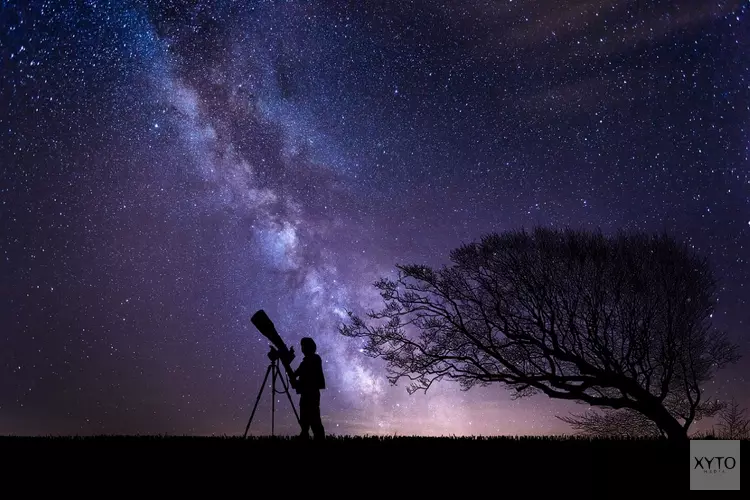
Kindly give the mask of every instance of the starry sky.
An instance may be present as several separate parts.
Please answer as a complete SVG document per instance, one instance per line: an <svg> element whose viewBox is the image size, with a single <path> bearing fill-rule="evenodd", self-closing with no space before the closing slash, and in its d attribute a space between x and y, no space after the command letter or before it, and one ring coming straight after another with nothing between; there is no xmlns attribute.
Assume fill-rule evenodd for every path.
<svg viewBox="0 0 750 500"><path fill-rule="evenodd" d="M446 264L449 251L488 232L535 226L671 231L711 258L722 282L715 321L750 355L748 276L750 272L750 7L741 1L665 2L612 0L378 1L47 2L2 0L0 18L0 434L97 434L101 433L242 434L267 366L268 343L248 321L256 309L265 309L289 344L312 335L324 360L328 387L322 398L323 420L329 434L546 434L570 431L556 416L583 408L538 397L513 402L502 386L462 391L447 381L415 396L387 383L382 363L364 356L355 342L337 334L345 309L362 313L382 304L372 283L401 263ZM707 388L711 394L750 403L749 362L724 371ZM283 395L277 395L276 432L296 432L292 411ZM270 433L270 394L266 391L250 433Z"/></svg>

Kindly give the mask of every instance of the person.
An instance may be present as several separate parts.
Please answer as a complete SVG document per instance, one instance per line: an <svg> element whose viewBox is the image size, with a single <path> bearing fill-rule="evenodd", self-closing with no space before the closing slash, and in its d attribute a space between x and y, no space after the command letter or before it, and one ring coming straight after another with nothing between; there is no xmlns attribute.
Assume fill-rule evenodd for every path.
<svg viewBox="0 0 750 500"><path fill-rule="evenodd" d="M321 440L325 438L325 433L320 414L320 390L325 388L325 379L322 366L322 358L316 353L317 347L312 338L306 337L300 341L301 350L304 357L294 374L295 382L294 386L300 397L300 423L302 428L300 438L309 439L309 430L312 429L313 435L316 440Z"/></svg>

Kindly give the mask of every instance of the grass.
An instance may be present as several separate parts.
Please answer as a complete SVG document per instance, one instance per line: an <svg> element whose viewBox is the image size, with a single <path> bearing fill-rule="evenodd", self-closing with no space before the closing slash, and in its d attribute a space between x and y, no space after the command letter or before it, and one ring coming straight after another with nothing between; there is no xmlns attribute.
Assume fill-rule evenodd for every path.
<svg viewBox="0 0 750 500"><path fill-rule="evenodd" d="M689 448L658 439L594 439L567 436L551 437L409 437L331 436L324 442L304 442L288 437L255 437L123 436L51 437L0 437L0 449L18 458L26 454L48 458L87 457L97 461L122 461L144 465L148 462L176 467L181 463L209 467L239 463L247 464L259 478L276 472L280 464L296 463L299 468L320 471L323 477L358 478L368 484L378 477L380 482L396 478L419 478L423 481L449 485L485 484L489 487L522 488L524 492L546 489L557 492L570 491L581 497L586 495L656 492L676 493L689 492Z"/></svg>

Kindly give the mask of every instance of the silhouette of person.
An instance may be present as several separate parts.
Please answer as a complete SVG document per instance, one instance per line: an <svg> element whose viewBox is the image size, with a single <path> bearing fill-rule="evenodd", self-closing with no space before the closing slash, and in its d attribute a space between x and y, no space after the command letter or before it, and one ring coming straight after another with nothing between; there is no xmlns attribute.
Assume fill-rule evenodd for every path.
<svg viewBox="0 0 750 500"><path fill-rule="evenodd" d="M302 429L300 437L304 439L309 439L309 430L312 429L313 435L316 440L321 440L325 438L325 433L320 414L320 390L325 388L325 379L322 366L322 358L316 353L317 347L312 338L306 337L300 341L301 350L304 357L294 374L295 380L295 388L300 397L300 422Z"/></svg>

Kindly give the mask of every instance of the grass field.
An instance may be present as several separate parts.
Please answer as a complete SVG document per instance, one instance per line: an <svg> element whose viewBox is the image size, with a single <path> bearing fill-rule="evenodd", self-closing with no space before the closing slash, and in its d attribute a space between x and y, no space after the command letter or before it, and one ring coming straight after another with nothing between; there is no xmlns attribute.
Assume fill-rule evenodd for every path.
<svg viewBox="0 0 750 500"><path fill-rule="evenodd" d="M295 463L302 470L319 471L327 477L356 478L376 477L391 478L419 476L446 486L478 481L489 485L507 483L506 488L523 487L524 491L567 491L583 496L646 492L689 492L689 448L654 439L592 439L568 437L444 437L371 437L329 436L325 442L301 442L293 438L247 437L115 436L89 437L0 437L0 449L17 457L41 456L51 459L85 456L85 460L146 463L204 465L208 467L237 463L247 464L258 477L274 473L284 464Z"/></svg>

